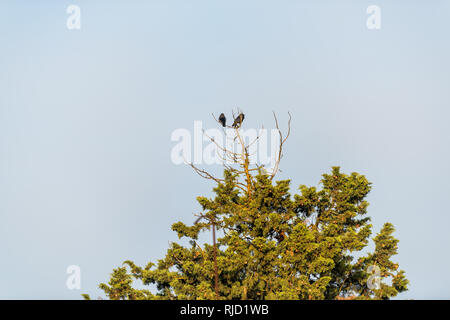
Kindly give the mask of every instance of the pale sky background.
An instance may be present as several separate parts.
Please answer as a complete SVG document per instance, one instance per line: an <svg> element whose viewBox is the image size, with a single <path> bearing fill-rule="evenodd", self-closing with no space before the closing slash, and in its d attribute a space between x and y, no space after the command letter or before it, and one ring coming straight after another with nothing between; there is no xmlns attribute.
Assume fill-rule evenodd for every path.
<svg viewBox="0 0 450 320"><path fill-rule="evenodd" d="M194 221L193 214L200 209L195 200L198 195L211 195L212 183L203 181L188 166L176 166L170 161L171 133L178 128L193 129L194 120L203 120L206 128L214 125L210 115L240 107L246 112L246 127L273 126L271 111L276 110L284 126L289 110L293 116L292 134L286 146L281 178L292 178L292 192L301 184L315 185L331 166L339 165L346 174L355 171L364 174L373 182L369 210L376 232L386 220L395 224L400 254L395 257L411 282L410 290L398 297L406 299L450 299L449 263L450 129L448 125L450 113L450 0L328 1L200 0L118 1L23 1L4 0L0 2L0 290L1 299L79 299L81 293L89 293L94 298L102 294L96 285L108 280L110 271L128 258L142 265L163 257L170 241L178 239L169 227L176 221ZM81 30L69 31L66 27L66 7L75 3L81 7ZM382 29L377 31L368 30L366 8L374 3L382 9ZM81 266L81 290L69 290L66 286L68 265Z"/></svg>

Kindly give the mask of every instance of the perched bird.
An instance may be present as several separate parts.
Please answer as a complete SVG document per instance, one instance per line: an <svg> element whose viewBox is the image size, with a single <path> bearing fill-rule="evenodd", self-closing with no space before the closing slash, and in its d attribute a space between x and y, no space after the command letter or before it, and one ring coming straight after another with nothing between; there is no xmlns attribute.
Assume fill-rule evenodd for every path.
<svg viewBox="0 0 450 320"><path fill-rule="evenodd" d="M239 128L241 125L243 121L245 116L244 115L243 113L240 113L234 121L232 127L235 128Z"/></svg>
<svg viewBox="0 0 450 320"><path fill-rule="evenodd" d="M222 125L224 128L226 125L226 118L224 114L225 113L221 113L218 120L219 120L219 121Z"/></svg>

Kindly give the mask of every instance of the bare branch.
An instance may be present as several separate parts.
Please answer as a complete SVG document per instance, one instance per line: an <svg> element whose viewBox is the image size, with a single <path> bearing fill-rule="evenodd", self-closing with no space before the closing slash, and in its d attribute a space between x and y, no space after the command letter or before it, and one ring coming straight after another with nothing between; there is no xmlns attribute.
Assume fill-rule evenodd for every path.
<svg viewBox="0 0 450 320"><path fill-rule="evenodd" d="M223 147L215 141L215 139L210 137L210 136L205 133L205 130L203 130L203 134L212 142L221 150L227 153L232 154L241 155L237 153L234 153L234 152L227 149Z"/></svg>
<svg viewBox="0 0 450 320"><path fill-rule="evenodd" d="M205 170L198 168L194 165L192 163L188 163L194 170L194 171L202 177L206 179L214 180L215 182L220 183L224 182L224 180L222 179L217 178L212 175Z"/></svg>
<svg viewBox="0 0 450 320"><path fill-rule="evenodd" d="M283 146L290 134L291 124L291 117L292 119L290 112L288 112L289 116L288 125L288 131L286 136L284 139L281 131L282 130L280 130L277 118L275 112L273 112L274 117L276 126L277 131L278 130L280 141L279 149L278 154L278 158L276 159L274 168L270 178L272 180L276 174L279 170L279 166L281 159L283 155L282 152Z"/></svg>

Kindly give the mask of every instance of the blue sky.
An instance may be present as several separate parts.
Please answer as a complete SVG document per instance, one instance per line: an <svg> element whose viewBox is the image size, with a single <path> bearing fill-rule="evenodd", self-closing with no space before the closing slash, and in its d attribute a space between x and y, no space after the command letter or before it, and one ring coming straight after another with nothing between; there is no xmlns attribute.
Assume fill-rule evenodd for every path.
<svg viewBox="0 0 450 320"><path fill-rule="evenodd" d="M171 161L171 133L178 128L193 130L194 120L202 120L206 128L214 125L210 115L238 107L245 110L247 127L273 126L271 110L278 112L281 123L286 123L288 110L293 114L292 134L286 146L280 178L291 178L293 192L300 184L317 185L321 175L337 164L347 173L355 171L366 175L373 183L369 211L376 232L385 221L393 222L400 241L397 260L411 282L410 290L399 298L450 299L450 282L446 276L450 259L447 248L450 243L448 198L450 193L449 147L450 65L450 4L447 0L425 1L299 1L208 1L204 0L174 1L9 1L0 3L0 238L2 257L0 268L0 299L79 299L81 292L99 296L98 283L107 280L112 269L128 258L141 265L162 257L170 242L177 239L169 226L176 221L190 221L199 209L194 197L211 194L212 184L201 179L188 166L176 166ZM382 13L381 30L367 30L366 7L379 4ZM81 7L81 30L68 30L66 9L71 3ZM81 267L81 290L68 290L66 269L70 264Z"/></svg>

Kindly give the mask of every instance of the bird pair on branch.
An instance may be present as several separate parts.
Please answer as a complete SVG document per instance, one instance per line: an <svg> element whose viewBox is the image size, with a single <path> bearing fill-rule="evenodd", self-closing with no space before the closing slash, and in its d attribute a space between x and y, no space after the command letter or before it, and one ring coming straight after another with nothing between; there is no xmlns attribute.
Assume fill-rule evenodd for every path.
<svg viewBox="0 0 450 320"><path fill-rule="evenodd" d="M245 115L242 113L240 113L234 120L234 121L231 127L234 128L239 128L241 125L244 119ZM224 128L225 126L226 128L226 118L224 114L225 113L221 113L218 119L218 120Z"/></svg>

